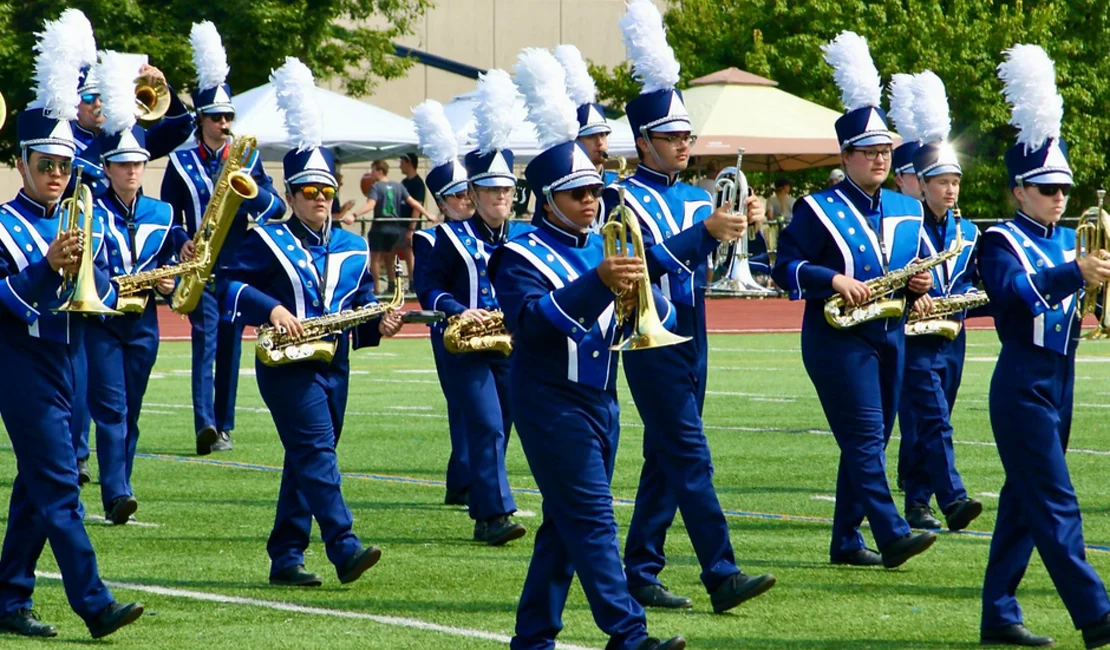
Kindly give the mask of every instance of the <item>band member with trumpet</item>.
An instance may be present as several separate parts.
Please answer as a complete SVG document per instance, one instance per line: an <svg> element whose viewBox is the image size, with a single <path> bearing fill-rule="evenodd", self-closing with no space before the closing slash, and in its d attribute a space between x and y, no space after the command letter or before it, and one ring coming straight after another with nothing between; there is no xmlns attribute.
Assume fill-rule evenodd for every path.
<svg viewBox="0 0 1110 650"><path fill-rule="evenodd" d="M267 322L283 333L302 334L301 320L375 304L367 241L333 225L329 209L337 187L334 154L320 143L321 126L312 73L297 59L290 57L271 76L291 140L298 144L283 159L287 198L295 216L286 223L263 224L250 232L233 252L234 262L218 279L224 319L257 326ZM275 523L267 545L271 559L270 584L293 586L320 586L322 579L304 568L313 517L319 525L329 558L342 584L356 580L379 560L382 551L376 546L364 547L352 530L352 516L341 494L336 448L342 429L348 391L349 370L347 332L341 332L332 362L308 361L272 366L256 362L258 388L274 419L275 426L286 452ZM353 348L376 346L382 337L394 336L401 327L401 314L392 312L353 329Z"/></svg>
<svg viewBox="0 0 1110 650"><path fill-rule="evenodd" d="M664 642L648 637L644 610L629 594L621 564L610 486L619 436L619 408L615 387L618 356L613 347L621 335L621 324L614 316L614 291L630 297L637 282L646 282L643 259L626 257L623 249L607 258L601 236L591 233L603 181L582 145L578 141L573 102L567 97L560 63L545 49L525 49L514 70L544 151L528 165L525 174L537 201L533 220L536 230L511 240L494 253L489 267L505 311L505 324L514 336L511 398L521 442L543 499L543 517L518 608L513 650L543 650L554 648L572 578L577 573L598 627L610 637L608 648L627 650L685 649L682 636ZM674 312L656 289L653 298L674 321Z"/></svg>
<svg viewBox="0 0 1110 650"><path fill-rule="evenodd" d="M190 37L198 78L193 100L196 112L196 141L189 146L172 152L161 187L161 199L173 206L175 218L184 227L175 231L175 247L182 262L194 259L195 247L193 242L212 194L214 181L218 179L231 142L230 128L235 116L230 87L225 81L228 70L226 55L219 35L213 23L206 21L193 25ZM195 310L188 314L191 326L192 350L192 392L197 455L230 449L238 382L242 325L220 319L217 301L212 290L206 290ZM243 201L222 246L216 273L227 265L246 233L249 221L260 223L285 215L285 208L256 151L242 170L252 176L258 187L257 197Z"/></svg>
<svg viewBox="0 0 1110 650"><path fill-rule="evenodd" d="M423 153L430 159L433 166L426 179L426 185L445 220L465 221L474 216L474 207L469 194L466 169L458 159L458 138L444 114L442 105L434 100L427 100L413 110L413 120ZM430 338L438 377L447 405L451 451L447 467L445 505L467 505L471 479L469 455L463 420L463 410L466 406L464 397L458 395L447 372L446 352L443 341L444 322L430 323ZM414 233L413 242L414 265L412 286L418 297L429 295L425 285L426 267L430 265L438 233L442 231L442 225L438 224ZM432 309L431 305L421 304L426 309Z"/></svg>
<svg viewBox="0 0 1110 650"><path fill-rule="evenodd" d="M141 603L119 604L99 577L95 553L85 528L71 427L76 386L74 371L78 346L74 334L86 325L80 314L54 311L69 303L60 271L71 277L83 266L93 272L93 297L112 295L102 256L95 267L89 264L102 233L91 206L70 199L65 207L58 204L68 183L76 148L69 120L76 117L76 82L80 64L73 50L80 36L66 19L48 22L38 41L35 79L42 80L70 79L68 83L51 87L37 86L34 107L19 113L17 131L20 155L16 165L24 186L13 200L0 207L0 371L10 380L0 395L0 414L17 460L0 566L0 631L26 636L53 637L57 628L39 621L32 611L36 564L48 540L58 563L70 607L84 620L92 636L99 639L135 621L144 611Z"/></svg>
<svg viewBox="0 0 1110 650"><path fill-rule="evenodd" d="M1002 346L991 382L989 405L991 425L1005 474L982 592L981 642L985 643L1045 647L1054 641L1026 630L1016 593L1035 547L1087 648L1110 646L1110 602L1102 580L1086 559L1081 516L1065 457L1071 430L1076 351L1081 322L1076 313L1084 285L1098 285L1110 280L1110 261L1105 248L1078 250L1075 231L1059 225L1073 182L1066 144L1059 135L1064 102L1056 90L1054 64L1039 45L1014 45L998 69L1006 97L1012 106L1012 122L1018 129L1017 143L1004 154L1009 186L1020 207L1013 219L987 229L981 242L980 268Z"/></svg>
<svg viewBox="0 0 1110 650"><path fill-rule="evenodd" d="M830 558L834 564L898 566L927 549L936 539L935 533L912 534L891 496L885 473L885 448L892 430L902 384L904 306L899 302L896 316L871 318L852 327L834 326L826 312L826 300L838 293L852 310L874 298L867 283L909 265L918 254L922 209L920 201L882 189L890 170L892 140L880 102L880 81L865 40L853 32L844 32L823 48L826 60L833 68L847 111L835 123L846 180L796 202L793 221L782 231L773 278L795 300L806 299L801 338L802 357L841 452L838 473ZM929 291L932 276L923 270L909 277L905 292L909 301ZM880 551L868 550L859 531L863 518L867 517Z"/></svg>
<svg viewBox="0 0 1110 650"><path fill-rule="evenodd" d="M712 482L713 468L702 419L707 370L707 340L704 303L706 259L721 241L745 236L749 219L726 206L714 211L707 192L679 181L677 175L687 168L692 141L690 120L676 85L679 67L665 36L660 13L650 0L632 0L620 24L636 76L644 81L643 92L626 106L641 162L634 175L620 183L629 207L641 222L649 274L674 304L678 322L676 333L694 339L683 344L638 352L625 358L625 375L644 426L644 462L625 550L626 577L633 597L644 606L686 608L692 601L670 593L657 578L665 564L664 545L667 532L679 508L702 569L701 577L716 613L726 611L774 586L772 575L746 576L736 564L727 523ZM764 206L758 196L744 199L753 223L762 219ZM607 205L616 205L618 198L610 187Z"/></svg>
<svg viewBox="0 0 1110 650"><path fill-rule="evenodd" d="M518 92L505 71L495 68L479 78L476 117L479 148L465 156L470 196L477 213L466 221L446 221L438 231L434 248L427 261L420 299L422 306L444 312L450 317L486 323L499 308L496 293L486 271L490 254L511 235L508 221L516 179L513 173L513 152L505 147L514 120L512 106ZM475 521L473 540L495 546L501 545L526 535L525 527L509 517L517 510L506 475L505 454L512 421L508 400L509 362L501 352L491 350L460 353L447 352L443 357L446 373L461 406L471 472L469 498L470 517Z"/></svg>
<svg viewBox="0 0 1110 650"><path fill-rule="evenodd" d="M915 334L918 330L907 328L902 396L899 417L903 445L913 444L901 473L904 480L906 522L913 528L936 529L942 527L929 506L934 493L949 530L961 531L982 513L982 503L969 497L955 463L951 417L962 375L967 338L962 326L952 324L960 330L953 340L942 334ZM958 202L962 171L954 148L947 142L951 126L944 84L934 72L926 71L916 75L916 113L922 144L911 159L922 193L923 212L920 257L931 257L962 242L963 249L954 259L931 270L933 288L913 305L918 316L927 318L936 300L938 305L976 290L979 281L977 264L979 232L975 224L952 213ZM962 324L965 312L958 312L944 319Z"/></svg>

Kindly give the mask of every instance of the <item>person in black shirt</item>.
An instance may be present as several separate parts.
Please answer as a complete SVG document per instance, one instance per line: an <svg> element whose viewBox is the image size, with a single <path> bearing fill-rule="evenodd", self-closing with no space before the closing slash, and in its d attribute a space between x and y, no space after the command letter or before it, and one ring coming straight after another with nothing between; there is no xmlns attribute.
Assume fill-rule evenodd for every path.
<svg viewBox="0 0 1110 650"><path fill-rule="evenodd" d="M421 205L425 204L426 188L423 178L417 173L418 157L414 152L400 156L400 169L404 177L401 182L411 198ZM414 218L411 206L406 203L401 206L399 216L410 219L402 240L398 242L392 251L403 259L407 267L408 277L412 278L413 270L413 260L412 237L418 225L418 220Z"/></svg>

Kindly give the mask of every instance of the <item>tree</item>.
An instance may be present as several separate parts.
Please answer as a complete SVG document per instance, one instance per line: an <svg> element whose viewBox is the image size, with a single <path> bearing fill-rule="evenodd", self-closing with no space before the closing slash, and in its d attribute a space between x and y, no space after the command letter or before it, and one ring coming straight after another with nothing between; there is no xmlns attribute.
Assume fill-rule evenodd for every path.
<svg viewBox="0 0 1110 650"><path fill-rule="evenodd" d="M267 82L271 70L280 66L286 56L298 56L320 79L339 78L350 95L364 95L380 80L403 76L412 64L412 60L393 56L393 42L411 33L433 0L223 0L214 3L191 0L75 0L66 4L41 0L10 0L0 4L0 84L9 106L9 119L32 98L33 45L46 20L56 18L69 5L83 10L93 26L98 48L147 54L152 64L162 69L170 83L185 97L195 80L188 37L193 22L211 19L221 33L231 69L229 81L234 91L244 91ZM11 162L16 154L14 123L0 132L0 156Z"/></svg>
<svg viewBox="0 0 1110 650"><path fill-rule="evenodd" d="M1017 43L1039 43L1056 62L1057 82L1065 101L1063 135L1068 143L1078 186L1071 213L1093 201L1094 191L1106 182L1110 136L1110 58L1110 4L1100 0L1074 0L1067 3L1013 0L813 0L803 3L780 0L673 0L665 17L669 39L682 66L684 80L733 66L779 81L781 89L837 110L842 109L830 69L823 61L820 47L845 29L853 29L868 39L874 60L885 82L896 72L935 71L946 83L953 120L952 138L961 154L965 174L960 203L965 215L977 218L1006 218L1011 210L1002 154L1015 140L996 71L1003 50ZM635 90L626 65L609 72L595 68L602 100L621 106ZM827 174L823 170L800 177L815 184Z"/></svg>

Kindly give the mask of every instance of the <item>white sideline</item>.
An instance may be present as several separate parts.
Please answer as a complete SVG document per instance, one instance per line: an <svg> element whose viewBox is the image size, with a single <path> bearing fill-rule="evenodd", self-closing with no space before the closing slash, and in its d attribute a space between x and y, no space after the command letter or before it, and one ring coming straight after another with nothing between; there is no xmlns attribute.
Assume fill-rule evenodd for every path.
<svg viewBox="0 0 1110 650"><path fill-rule="evenodd" d="M417 619L371 614L360 612L305 606L282 602L232 596L214 593L169 588L158 586L109 581L104 583L112 588L138 591L162 596L235 605L258 607L299 614L371 621L383 625L413 629L469 638L489 640L507 645L511 641L509 636L480 630L435 624ZM565 650L599 650L589 647L560 643L556 647ZM36 572L37 577L61 581L61 574L46 572Z"/></svg>

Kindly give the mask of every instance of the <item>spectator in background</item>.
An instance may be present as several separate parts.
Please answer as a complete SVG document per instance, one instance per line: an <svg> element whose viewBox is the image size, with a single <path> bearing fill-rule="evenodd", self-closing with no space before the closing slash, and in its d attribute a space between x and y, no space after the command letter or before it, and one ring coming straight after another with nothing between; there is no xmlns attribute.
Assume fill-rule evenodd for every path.
<svg viewBox="0 0 1110 650"><path fill-rule="evenodd" d="M844 172L838 168L834 168L830 173L828 180L828 187L831 187L844 180L845 176Z"/></svg>
<svg viewBox="0 0 1110 650"><path fill-rule="evenodd" d="M775 181L774 188L774 192L768 200L768 220L783 219L785 225L791 221L793 214L793 207L796 200L790 193L792 186L790 180L786 178L780 178Z"/></svg>
<svg viewBox="0 0 1110 650"><path fill-rule="evenodd" d="M419 156L415 153L409 153L400 157L400 169L404 177L401 182L413 200L423 206L426 198L426 186L423 179L417 172ZM414 210L406 203L401 206L401 216L410 220L406 225L407 230L402 241L396 245L392 252L402 258L406 265L408 273L408 278L412 279L414 259L412 249L412 238L415 231L419 226L419 219L413 216ZM424 212L425 216L432 220L430 213Z"/></svg>
<svg viewBox="0 0 1110 650"><path fill-rule="evenodd" d="M716 178L719 173L721 168L720 163L715 160L710 160L705 167L705 177L698 181L696 185L700 188L705 190L713 197L715 189Z"/></svg>
<svg viewBox="0 0 1110 650"><path fill-rule="evenodd" d="M352 210L356 202L353 199L349 200L341 205L339 201L339 191L342 187L343 183L343 176L339 171L335 174L338 186L337 191L334 197L331 210L333 221L341 221L344 223L349 223L346 219L346 214Z"/></svg>
<svg viewBox="0 0 1110 650"><path fill-rule="evenodd" d="M372 211L374 216L368 236L371 254L371 271L380 284L382 262L386 262L386 268L389 279L386 291L392 291L397 278L392 261L398 246L403 247L412 227L411 213L430 218L423 206L411 197L403 184L388 180L389 164L383 160L377 160L372 163L371 172L373 179L365 205L345 218L344 223L350 223ZM409 221L403 220L401 208L405 204L411 209ZM411 255L407 259L409 266L409 277L411 277Z"/></svg>
<svg viewBox="0 0 1110 650"><path fill-rule="evenodd" d="M529 204L531 193L525 178L521 177L516 181L512 208L515 219L525 219L530 217Z"/></svg>

